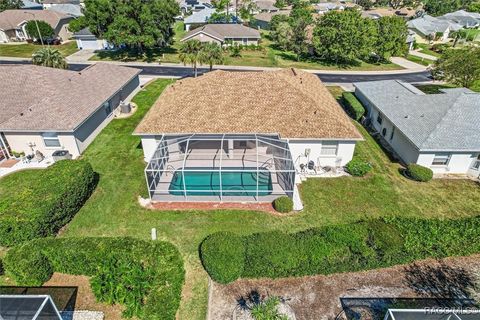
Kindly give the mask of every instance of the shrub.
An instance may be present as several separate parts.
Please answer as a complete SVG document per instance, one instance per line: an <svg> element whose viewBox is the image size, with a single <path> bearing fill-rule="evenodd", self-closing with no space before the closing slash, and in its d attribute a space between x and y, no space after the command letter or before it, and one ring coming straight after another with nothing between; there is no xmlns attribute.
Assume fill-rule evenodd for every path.
<svg viewBox="0 0 480 320"><path fill-rule="evenodd" d="M169 243L157 241L150 242L128 238L45 238L34 240L10 249L5 258L5 268L8 274L20 285L39 285L48 280L54 271L68 274L92 276L93 288L98 300L113 303L121 303L126 305L124 316L135 316L141 319L174 319L179 305L184 277L184 271L182 259L176 248Z"/></svg>
<svg viewBox="0 0 480 320"><path fill-rule="evenodd" d="M355 96L353 93L349 92L344 92L342 95L342 100L347 112L349 113L352 118L358 121L362 118L365 113L365 109L361 103Z"/></svg>
<svg viewBox="0 0 480 320"><path fill-rule="evenodd" d="M36 238L54 235L61 228L71 220L91 194L95 187L96 181L95 174L90 164L82 160L64 160L56 163L47 169L26 171L5 177L0 183L0 246L10 246Z"/></svg>
<svg viewBox="0 0 480 320"><path fill-rule="evenodd" d="M433 171L429 168L420 165L414 164L410 164L407 166L407 170L406 172L408 176L414 180L422 182L426 182L431 180L433 177Z"/></svg>
<svg viewBox="0 0 480 320"><path fill-rule="evenodd" d="M457 255L468 255L480 252L480 216L471 218L450 220L401 218L377 219L346 225L326 226L288 234L279 231L253 234L245 237L245 259L242 277L251 278L269 277L271 278L347 272L372 269L407 263L417 259L423 259L431 257L439 258ZM208 255L210 260L215 261L216 249L213 242L209 247L201 246L201 259ZM216 277L207 270L213 279L217 281Z"/></svg>
<svg viewBox="0 0 480 320"><path fill-rule="evenodd" d="M353 176L357 176L361 177L364 176L371 171L372 167L371 164L359 158L354 157L348 164L347 162L346 168L347 172Z"/></svg>
<svg viewBox="0 0 480 320"><path fill-rule="evenodd" d="M283 213L287 213L293 211L293 201L290 197L286 196L282 196L274 200L273 205L274 209L279 212Z"/></svg>
<svg viewBox="0 0 480 320"><path fill-rule="evenodd" d="M201 244L201 259L206 270L217 282L224 283L228 283L237 279L242 275L244 267L245 253L245 249L243 239L234 233L226 232L219 232L207 237Z"/></svg>
<svg viewBox="0 0 480 320"><path fill-rule="evenodd" d="M2 259L0 259L0 275L4 275L4 270L3 263Z"/></svg>

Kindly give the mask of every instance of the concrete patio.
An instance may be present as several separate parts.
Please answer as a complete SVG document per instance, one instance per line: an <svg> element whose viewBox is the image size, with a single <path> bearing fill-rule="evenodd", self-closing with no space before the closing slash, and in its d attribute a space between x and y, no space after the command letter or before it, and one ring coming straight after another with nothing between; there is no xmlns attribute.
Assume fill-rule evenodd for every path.
<svg viewBox="0 0 480 320"><path fill-rule="evenodd" d="M23 161L19 159L10 159L0 162L0 178L13 173L24 170L35 169L43 169L48 167L54 163L53 157L49 156L42 161L32 160L29 161L25 160Z"/></svg>

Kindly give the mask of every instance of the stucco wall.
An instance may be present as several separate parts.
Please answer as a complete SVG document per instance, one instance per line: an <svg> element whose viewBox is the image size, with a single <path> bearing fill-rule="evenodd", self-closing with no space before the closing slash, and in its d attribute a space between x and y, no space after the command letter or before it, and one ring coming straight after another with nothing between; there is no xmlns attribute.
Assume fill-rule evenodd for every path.
<svg viewBox="0 0 480 320"><path fill-rule="evenodd" d="M462 174L466 174L469 170L474 161L477 157L478 153L451 153L451 157L449 163L445 166L432 165L432 162L435 156L435 153L420 153L417 163L423 166L431 168L434 173L443 173Z"/></svg>
<svg viewBox="0 0 480 320"><path fill-rule="evenodd" d="M195 39L201 42L209 42L216 43L220 45L221 45L221 42L219 40L209 36L203 33L200 33L188 39Z"/></svg>
<svg viewBox="0 0 480 320"><path fill-rule="evenodd" d="M326 156L321 154L322 144L322 140L289 140L289 146L293 161L297 170L300 170L300 164L306 164L310 161L314 161L316 166L333 166L337 165L337 159L340 166L344 166L352 159L355 148L355 141L338 141L337 155ZM305 156L305 149L310 149L309 155Z"/></svg>
<svg viewBox="0 0 480 320"><path fill-rule="evenodd" d="M7 35L4 31L0 30L0 43L8 42L9 40L8 36Z"/></svg>
<svg viewBox="0 0 480 320"><path fill-rule="evenodd" d="M142 136L141 138L142 146L144 154L144 161L148 163L152 157L156 149L158 143L157 140L158 140L155 136L151 135L153 136Z"/></svg>
<svg viewBox="0 0 480 320"><path fill-rule="evenodd" d="M58 25L56 27L54 31L55 31L55 35L56 35L62 39L64 42L73 36L73 33L72 33L68 30L69 22L75 18L64 18L66 19L62 19Z"/></svg>
<svg viewBox="0 0 480 320"><path fill-rule="evenodd" d="M61 147L46 147L43 140L41 133L15 132L4 132L5 137L9 146L12 151L19 152L23 152L26 154L32 154L32 149L27 145L30 143L34 144L33 153L38 150L46 156L51 155L54 151L59 150L67 150L71 153L74 158L79 156L80 152L76 143L76 140L72 133L59 133L58 138L60 142Z"/></svg>

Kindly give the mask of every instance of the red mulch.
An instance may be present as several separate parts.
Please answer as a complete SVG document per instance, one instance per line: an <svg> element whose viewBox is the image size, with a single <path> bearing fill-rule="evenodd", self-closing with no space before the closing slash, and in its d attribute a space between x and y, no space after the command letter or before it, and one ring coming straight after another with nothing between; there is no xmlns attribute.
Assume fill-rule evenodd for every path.
<svg viewBox="0 0 480 320"><path fill-rule="evenodd" d="M0 167L3 168L10 168L12 167L19 162L19 160L13 159L9 159L7 160L6 160L2 162L0 162Z"/></svg>
<svg viewBox="0 0 480 320"><path fill-rule="evenodd" d="M274 214L279 214L273 207L271 203L247 203L225 202L152 202L151 207L156 210L213 210L228 209L245 210L262 211Z"/></svg>

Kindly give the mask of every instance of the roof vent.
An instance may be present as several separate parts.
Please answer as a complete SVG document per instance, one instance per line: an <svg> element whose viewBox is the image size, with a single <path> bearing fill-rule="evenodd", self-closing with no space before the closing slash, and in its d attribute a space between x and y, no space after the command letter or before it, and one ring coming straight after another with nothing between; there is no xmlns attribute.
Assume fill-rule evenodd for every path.
<svg viewBox="0 0 480 320"><path fill-rule="evenodd" d="M24 115L23 111L21 114L20 112L20 116L23 116Z"/></svg>
<svg viewBox="0 0 480 320"><path fill-rule="evenodd" d="M405 117L403 118L408 119L409 117L409 115L405 115Z"/></svg>
<svg viewBox="0 0 480 320"><path fill-rule="evenodd" d="M423 118L425 115L426 114L421 114L423 115L419 116Z"/></svg>

